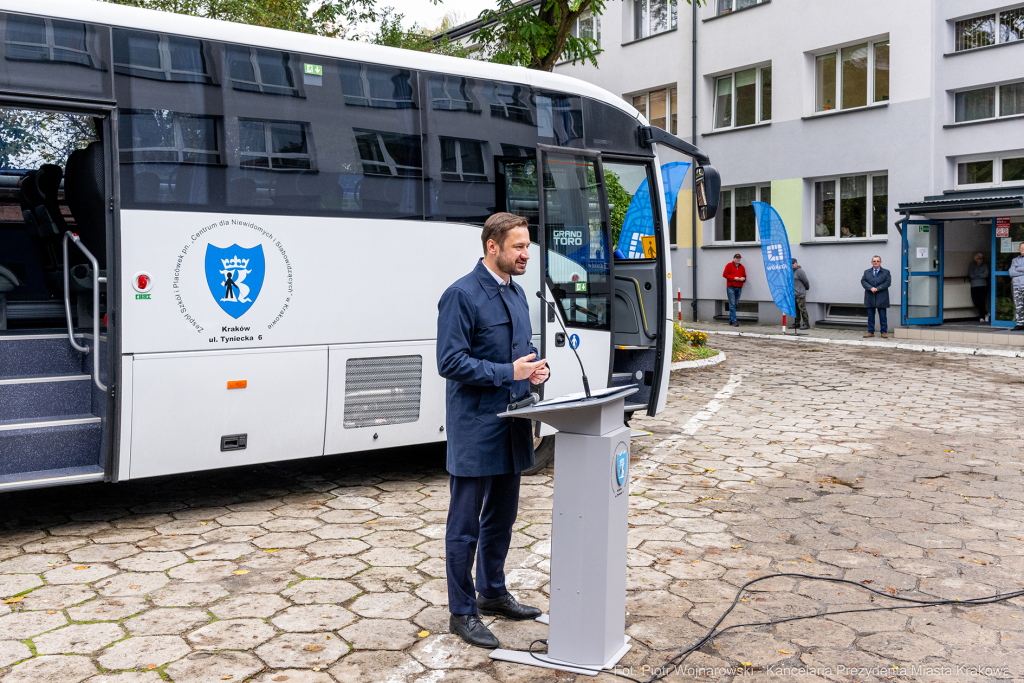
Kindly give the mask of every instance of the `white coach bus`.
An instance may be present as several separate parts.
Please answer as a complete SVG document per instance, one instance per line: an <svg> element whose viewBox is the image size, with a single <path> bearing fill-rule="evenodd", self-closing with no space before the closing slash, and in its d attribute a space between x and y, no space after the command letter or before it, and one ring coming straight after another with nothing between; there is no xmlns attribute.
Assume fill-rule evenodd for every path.
<svg viewBox="0 0 1024 683"><path fill-rule="evenodd" d="M656 414L665 403L672 344L668 234L657 147L664 143L707 163L700 151L653 128L620 98L578 80L541 72L81 0L38 0L30 5L3 0L0 11L0 490L104 480L112 481L445 440L444 385L435 364L436 304L446 286L473 268L481 253L480 226L496 210L528 216L536 250L521 283L530 299L537 344L556 370L544 391L551 396L582 389L570 344L576 344L594 386L640 384L626 411ZM616 259L606 186L611 176L631 196L645 179L652 190L646 212L656 243L655 258ZM567 336L533 295L539 289L558 305Z"/></svg>

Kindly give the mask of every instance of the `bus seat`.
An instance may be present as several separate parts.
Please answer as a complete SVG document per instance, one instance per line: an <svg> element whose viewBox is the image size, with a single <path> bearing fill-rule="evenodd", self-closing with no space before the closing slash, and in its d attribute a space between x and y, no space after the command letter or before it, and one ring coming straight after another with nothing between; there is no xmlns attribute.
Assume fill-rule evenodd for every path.
<svg viewBox="0 0 1024 683"><path fill-rule="evenodd" d="M98 141L89 144L85 149L72 152L67 161L65 177L65 197L76 223L76 231L85 247L96 257L101 269L105 267L106 247L106 226L104 164L102 143Z"/></svg>
<svg viewBox="0 0 1024 683"><path fill-rule="evenodd" d="M160 201L159 194L160 196L161 178L155 173L146 171L137 173L133 176L134 190L133 196L135 202L142 203L156 203Z"/></svg>
<svg viewBox="0 0 1024 683"><path fill-rule="evenodd" d="M19 185L20 203L27 233L37 250L47 291L53 296L63 296L63 282L61 248L60 240L67 226L57 202L57 195L63 174L61 166L47 164L25 174Z"/></svg>

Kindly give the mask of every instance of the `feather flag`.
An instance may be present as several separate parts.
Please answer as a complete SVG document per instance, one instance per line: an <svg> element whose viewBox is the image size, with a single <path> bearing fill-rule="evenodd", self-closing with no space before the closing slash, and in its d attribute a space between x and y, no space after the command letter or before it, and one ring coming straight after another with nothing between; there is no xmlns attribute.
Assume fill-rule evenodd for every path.
<svg viewBox="0 0 1024 683"><path fill-rule="evenodd" d="M768 204L755 201L753 205L760 238L766 277L770 291L777 306L786 315L795 316L795 302L792 261L788 237L783 221L775 209Z"/></svg>

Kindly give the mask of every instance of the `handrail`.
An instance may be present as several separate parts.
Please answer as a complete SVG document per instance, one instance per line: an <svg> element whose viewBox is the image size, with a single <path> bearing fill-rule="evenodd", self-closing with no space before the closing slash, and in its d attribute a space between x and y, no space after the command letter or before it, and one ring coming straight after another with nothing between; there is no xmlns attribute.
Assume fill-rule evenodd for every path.
<svg viewBox="0 0 1024 683"><path fill-rule="evenodd" d="M81 346L75 341L70 306L68 239L72 240L88 259L92 265L93 285L93 332L94 346L98 351L100 342L100 335L99 300L100 294L99 283L107 283L107 278L99 275L98 261L92 253L82 243L78 235L70 231L65 231L62 244L63 254L64 301L70 343L77 350L88 355L91 349L87 346ZM93 360L93 368L92 377L95 384L100 390L107 392L107 387L100 381L100 359L98 353Z"/></svg>

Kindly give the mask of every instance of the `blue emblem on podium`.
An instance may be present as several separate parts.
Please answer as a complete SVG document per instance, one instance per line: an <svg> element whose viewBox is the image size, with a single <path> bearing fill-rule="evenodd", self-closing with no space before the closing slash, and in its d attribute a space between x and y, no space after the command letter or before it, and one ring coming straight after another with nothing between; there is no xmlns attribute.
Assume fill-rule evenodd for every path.
<svg viewBox="0 0 1024 683"><path fill-rule="evenodd" d="M248 311L259 296L264 281L266 264L262 245L250 248L243 248L236 244L226 248L220 248L208 243L205 259L205 269L208 285L215 300L226 313L237 320Z"/></svg>
<svg viewBox="0 0 1024 683"><path fill-rule="evenodd" d="M624 451L617 455L616 466L616 474L619 487L625 484L628 467L628 451Z"/></svg>

